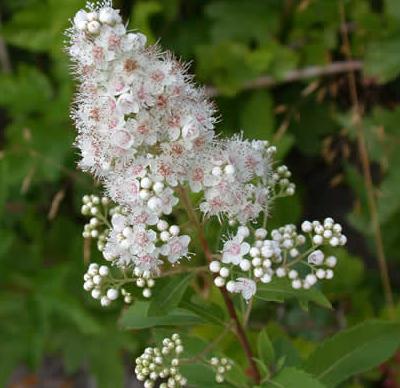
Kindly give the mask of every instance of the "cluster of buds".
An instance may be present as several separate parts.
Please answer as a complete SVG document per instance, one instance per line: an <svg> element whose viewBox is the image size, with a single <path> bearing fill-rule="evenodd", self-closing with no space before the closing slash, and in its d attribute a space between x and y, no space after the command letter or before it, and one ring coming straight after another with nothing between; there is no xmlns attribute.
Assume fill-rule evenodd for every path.
<svg viewBox="0 0 400 388"><path fill-rule="evenodd" d="M172 195L173 191L169 188L165 186L163 182L159 181L154 181L150 176L145 176L137 181L140 188L139 197L150 210L154 212L158 215L165 214L170 214L172 210L173 206L177 205L178 199ZM164 200L167 198L171 199L168 201Z"/></svg>
<svg viewBox="0 0 400 388"><path fill-rule="evenodd" d="M121 295L125 303L130 304L132 301L132 295L121 286L120 282L111 276L109 268L104 265L99 266L97 263L91 263L89 266L87 271L84 275L84 283L83 287L86 291L90 292L92 297L97 300L99 300L102 306L108 306Z"/></svg>
<svg viewBox="0 0 400 388"><path fill-rule="evenodd" d="M155 284L155 280L154 279L150 277L150 272L148 272L144 273L140 268L136 267L135 267L133 272L136 277L136 278L135 282L136 286L143 289L142 293L143 297L148 298L152 297L152 293L151 288L153 288Z"/></svg>
<svg viewBox="0 0 400 388"><path fill-rule="evenodd" d="M273 173L271 179L271 183L274 188L275 193L274 196L276 197L289 196L294 195L295 191L295 184L289 180L292 174L291 173L286 165L280 165Z"/></svg>
<svg viewBox="0 0 400 388"><path fill-rule="evenodd" d="M327 279L332 279L334 276L333 268L336 266L337 260L336 256L331 256L325 257L325 255L322 251L318 249L309 254L307 258L307 261L312 271L305 276L304 279L301 279L297 270L293 269L288 272L288 276L291 281L292 287L295 289L303 288L308 289L317 283L318 280Z"/></svg>
<svg viewBox="0 0 400 388"><path fill-rule="evenodd" d="M90 292L92 297L97 300L100 300L101 306L107 306L111 304L111 302L117 299L119 295L119 290L116 288L110 287L110 272L108 267L104 265L100 266L96 263L91 263L89 266L87 271L84 275L84 283L83 287L86 291Z"/></svg>
<svg viewBox="0 0 400 388"><path fill-rule="evenodd" d="M302 229L309 233L309 248L305 247L308 240L305 235L298 233L295 225L290 224L271 231L271 237L267 238L268 233L266 229L260 228L251 233L247 226L239 226L236 235L226 240L223 247L221 259L212 261L209 266L210 271L215 274L214 282L217 287L225 287L229 292L240 293L244 299L248 300L255 294L257 282L266 283L271 282L274 276L281 278L288 277L294 289L304 288L308 289L316 283L318 279L333 279L333 270L337 261L334 256L326 257L320 248L324 245L336 246L346 244L346 238L341 232L341 226L328 217L323 224L315 221L311 223L306 221L302 225Z"/></svg>
<svg viewBox="0 0 400 388"><path fill-rule="evenodd" d="M121 207L112 205L112 204L108 197L101 197L94 195L84 195L82 198L81 214L85 216L90 217L89 222L84 225L84 229L82 235L85 238L97 239L97 248L101 251L103 250L106 242L109 230L109 223L108 218L114 214L121 211Z"/></svg>
<svg viewBox="0 0 400 388"><path fill-rule="evenodd" d="M127 304L128 304L132 303L132 297L131 293L126 290L125 288L121 288L121 294L123 297L124 302Z"/></svg>
<svg viewBox="0 0 400 388"><path fill-rule="evenodd" d="M179 358L184 349L179 335L175 333L169 338L165 338L162 342L162 347L146 348L143 354L136 359L136 364L135 371L137 379L144 382L144 388L153 388L159 379L163 381L162 383L158 385L161 388L167 388L182 387L186 385L187 381L180 372L179 367L180 362Z"/></svg>
<svg viewBox="0 0 400 388"><path fill-rule="evenodd" d="M112 26L121 21L119 13L110 7L103 7L98 12L94 9L90 12L80 11L75 15L74 20L74 24L76 25L77 29L90 35L97 35L99 32L102 24Z"/></svg>
<svg viewBox="0 0 400 388"><path fill-rule="evenodd" d="M213 368L214 369L216 374L215 378L217 383L223 383L224 381L224 376L226 372L230 371L233 365L232 361L224 357L222 358L212 357L210 360L210 364Z"/></svg>
<svg viewBox="0 0 400 388"><path fill-rule="evenodd" d="M106 197L99 198L101 197L94 195L84 195L82 198L82 202L81 213L86 216L95 216L102 212L101 206L104 206L104 211L110 204L110 200ZM94 236L87 236L90 237L96 237Z"/></svg>
<svg viewBox="0 0 400 388"><path fill-rule="evenodd" d="M327 217L322 223L318 221L306 221L302 223L301 228L304 233L311 235L312 240L315 245L322 245L327 243L333 247L342 246L346 244L347 240L346 236L342 234L342 228L340 224L334 222L333 218Z"/></svg>
<svg viewBox="0 0 400 388"><path fill-rule="evenodd" d="M142 293L145 298L150 298L152 294L151 289L155 283L151 272L138 266L133 266L132 270L126 267L120 268L116 268L116 272L121 271L125 273L122 279L112 279L108 267L103 265L99 267L97 264L91 264L87 272L84 276L84 289L90 291L94 299L99 299L102 306L107 306L121 294L125 303L131 303L132 297L130 293L120 285L130 282L143 289ZM114 217L123 217L126 212L122 207L113 205L107 196L101 198L95 195L85 195L82 199L83 204L81 210L83 215L90 217L90 221L84 227L83 237L97 239L97 248L102 251L105 259L112 262L112 258L104 250L109 240L110 231L112 228L111 221ZM167 239L165 233L163 241L167 241L173 235L179 234L179 228L174 225L170 226L164 221L160 220L157 225L169 235ZM119 240L122 245L127 245L127 238L132 231L130 227L126 227L119 237ZM131 272L133 276L128 278L125 276L127 272Z"/></svg>

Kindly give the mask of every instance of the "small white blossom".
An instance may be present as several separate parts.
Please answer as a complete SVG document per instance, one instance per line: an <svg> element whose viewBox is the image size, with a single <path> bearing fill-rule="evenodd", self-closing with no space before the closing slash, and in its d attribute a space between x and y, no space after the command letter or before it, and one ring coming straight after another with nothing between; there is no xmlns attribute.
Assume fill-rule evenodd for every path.
<svg viewBox="0 0 400 388"><path fill-rule="evenodd" d="M235 289L234 287L235 292L241 293L242 297L246 300L250 299L255 295L256 291L256 284L253 280L246 278L238 278L235 284Z"/></svg>
<svg viewBox="0 0 400 388"><path fill-rule="evenodd" d="M239 264L244 255L250 252L250 243L244 242L242 236L238 235L232 239L225 242L222 253L222 262L227 264L231 263L237 265Z"/></svg>

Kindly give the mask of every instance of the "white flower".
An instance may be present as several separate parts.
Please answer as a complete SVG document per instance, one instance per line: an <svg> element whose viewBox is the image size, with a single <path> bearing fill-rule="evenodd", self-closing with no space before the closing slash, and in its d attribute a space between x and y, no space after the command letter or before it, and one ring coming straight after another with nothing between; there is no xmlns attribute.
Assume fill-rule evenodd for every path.
<svg viewBox="0 0 400 388"><path fill-rule="evenodd" d="M118 97L117 102L117 110L123 114L138 113L139 111L139 106L137 102L132 94L128 92L123 94Z"/></svg>
<svg viewBox="0 0 400 388"><path fill-rule="evenodd" d="M236 282L235 281L235 285L234 289L236 293L241 293L243 298L246 300L250 299L255 295L256 291L256 284L252 279L244 278L238 278Z"/></svg>
<svg viewBox="0 0 400 388"><path fill-rule="evenodd" d="M190 242L190 237L186 235L181 235L183 236L178 236L170 238L168 242L161 247L161 253L165 256L167 256L167 258L170 263L176 263L179 259L188 255L188 246Z"/></svg>
<svg viewBox="0 0 400 388"><path fill-rule="evenodd" d="M138 208L134 208L131 214L131 219L133 224L138 224L153 225L157 224L159 220L158 216L145 207L136 207Z"/></svg>
<svg viewBox="0 0 400 388"><path fill-rule="evenodd" d="M135 255L140 255L152 253L155 249L155 242L157 235L153 230L146 229L144 225L134 225L131 233L127 237L128 242L129 240L130 246L130 252Z"/></svg>
<svg viewBox="0 0 400 388"><path fill-rule="evenodd" d="M179 202L178 198L174 196L174 193L172 189L168 188L167 188L158 196L161 200L161 212L166 215L171 214L173 207Z"/></svg>
<svg viewBox="0 0 400 388"><path fill-rule="evenodd" d="M159 258L159 252L157 249L150 252L152 253L147 253L142 255L136 256L133 259L136 268L143 272L147 271L151 273L157 274L159 271L159 267L162 262Z"/></svg>
<svg viewBox="0 0 400 388"><path fill-rule="evenodd" d="M128 131L120 129L122 130L118 130L113 134L112 138L111 143L117 147L127 150L133 145L134 141L134 139Z"/></svg>
<svg viewBox="0 0 400 388"><path fill-rule="evenodd" d="M230 240L226 241L223 248L222 253L222 262L227 264L231 263L235 265L239 265L244 255L248 254L250 250L250 244L243 241L243 237L239 235Z"/></svg>

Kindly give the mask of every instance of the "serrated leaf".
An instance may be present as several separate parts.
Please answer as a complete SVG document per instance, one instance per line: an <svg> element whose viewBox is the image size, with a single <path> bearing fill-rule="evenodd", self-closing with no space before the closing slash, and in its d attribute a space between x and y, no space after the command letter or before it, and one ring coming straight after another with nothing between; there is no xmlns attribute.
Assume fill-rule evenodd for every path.
<svg viewBox="0 0 400 388"><path fill-rule="evenodd" d="M304 306L311 302L315 303L323 307L330 308L332 307L329 301L318 289L314 288L307 290L302 289L300 290L296 290L292 288L290 282L286 279L275 278L269 283L258 286L256 297L263 300L268 301L282 302L288 299L296 299Z"/></svg>
<svg viewBox="0 0 400 388"><path fill-rule="evenodd" d="M266 330L266 328L259 333L257 341L257 347L258 355L259 359L263 361L266 365L270 365L274 362L275 358L275 354L273 346Z"/></svg>
<svg viewBox="0 0 400 388"><path fill-rule="evenodd" d="M329 387L333 387L350 377L358 373L366 371L371 368L380 364L390 357L398 348L400 343L400 323L386 321L370 320L339 333L328 339L319 346L309 357L304 364L304 369L318 378L318 379Z"/></svg>
<svg viewBox="0 0 400 388"><path fill-rule="evenodd" d="M263 387L270 388L274 387L285 388L323 388L326 386L303 370L291 367L283 369L270 383L267 382Z"/></svg>
<svg viewBox="0 0 400 388"><path fill-rule="evenodd" d="M149 312L150 302L138 301L133 305L123 312L119 322L121 327L124 329L141 329L162 326L173 326L192 325L205 322L201 318L189 311L181 308L177 308L173 309L165 315L154 316L148 314Z"/></svg>

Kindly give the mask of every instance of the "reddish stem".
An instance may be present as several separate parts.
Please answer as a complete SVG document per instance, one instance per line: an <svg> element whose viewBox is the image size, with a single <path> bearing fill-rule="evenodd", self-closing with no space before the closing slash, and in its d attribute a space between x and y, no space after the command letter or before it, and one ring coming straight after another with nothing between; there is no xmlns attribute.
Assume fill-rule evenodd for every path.
<svg viewBox="0 0 400 388"><path fill-rule="evenodd" d="M220 290L229 315L233 321L235 326L235 332L238 339L245 352L249 365L251 375L254 379L257 385L260 384L261 376L254 360L254 356L249 342L245 332L237 314L233 303L225 287L221 287ZM186 190L182 188L179 191L183 202L188 213L189 217L196 228L198 233L199 242L203 249L204 254L208 262L213 261L213 256L204 233L202 225L199 221L188 196Z"/></svg>

